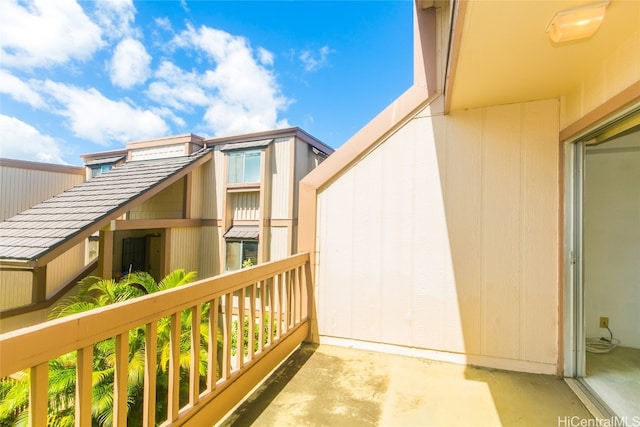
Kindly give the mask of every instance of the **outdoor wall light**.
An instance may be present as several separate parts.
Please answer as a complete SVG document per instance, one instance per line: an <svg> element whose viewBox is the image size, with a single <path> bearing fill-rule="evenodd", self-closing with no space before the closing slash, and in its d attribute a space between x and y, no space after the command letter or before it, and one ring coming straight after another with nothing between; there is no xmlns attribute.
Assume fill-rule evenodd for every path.
<svg viewBox="0 0 640 427"><path fill-rule="evenodd" d="M599 27L605 15L606 9L610 2L609 0L596 3L590 4L557 12L547 27L546 31L553 42L560 43L588 37L594 34Z"/></svg>

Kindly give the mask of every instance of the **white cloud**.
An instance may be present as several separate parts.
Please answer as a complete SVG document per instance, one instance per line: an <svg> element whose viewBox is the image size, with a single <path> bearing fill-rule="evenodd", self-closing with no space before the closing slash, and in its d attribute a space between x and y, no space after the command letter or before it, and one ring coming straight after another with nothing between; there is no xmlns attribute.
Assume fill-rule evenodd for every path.
<svg viewBox="0 0 640 427"><path fill-rule="evenodd" d="M206 106L209 102L209 97L204 88L201 86L202 76L195 72L186 72L174 64L169 61L164 61L154 75L158 80L150 84L147 92L147 96L160 104L168 106L181 111L189 111L192 106Z"/></svg>
<svg viewBox="0 0 640 427"><path fill-rule="evenodd" d="M154 23L161 29L172 32L173 30L171 22L168 17L164 17L160 18L155 18Z"/></svg>
<svg viewBox="0 0 640 427"><path fill-rule="evenodd" d="M19 4L17 0L3 0L0 16L0 62L6 67L27 67L48 66L64 63L71 59L86 60L103 45L100 28L87 17L81 7L73 0L28 0Z"/></svg>
<svg viewBox="0 0 640 427"><path fill-rule="evenodd" d="M273 53L261 47L258 48L258 53L260 62L264 65L269 66L273 65L274 61L274 57Z"/></svg>
<svg viewBox="0 0 640 427"><path fill-rule="evenodd" d="M206 54L215 64L215 69L205 71L200 85L207 89L209 98L209 107L205 114L204 119L216 135L241 133L289 126L286 120L278 120L278 113L286 109L290 102L282 93L273 72L264 66L272 59L264 49L256 54L245 38L232 35L223 31L203 26L197 30L190 26L176 36L173 42L176 46L189 49L193 48Z"/></svg>
<svg viewBox="0 0 640 427"><path fill-rule="evenodd" d="M70 122L70 128L77 137L84 138L100 144L108 145L111 141L126 142L143 139L153 138L166 135L169 129L164 120L157 114L149 110L144 110L121 101L114 101L105 97L94 88L86 90L73 86L50 81L46 81L43 88L63 106L56 113L68 118Z"/></svg>
<svg viewBox="0 0 640 427"><path fill-rule="evenodd" d="M139 31L132 26L135 20L136 9L131 0L98 0L96 4L95 16L98 23L104 31L105 36L112 40L127 37L137 36Z"/></svg>
<svg viewBox="0 0 640 427"><path fill-rule="evenodd" d="M112 83L117 86L128 89L137 84L144 83L147 79L150 73L150 67L151 57L144 46L140 41L130 38L125 38L116 47L110 66L110 75Z"/></svg>
<svg viewBox="0 0 640 427"><path fill-rule="evenodd" d="M334 51L326 45L314 51L308 49L302 51L298 57L301 60L306 71L310 72L314 72L328 64L328 55Z"/></svg>
<svg viewBox="0 0 640 427"><path fill-rule="evenodd" d="M36 128L13 117L0 114L0 140L2 143L0 147L0 157L32 161L65 164L61 157L61 150L59 145L53 137L41 134Z"/></svg>
<svg viewBox="0 0 640 427"><path fill-rule="evenodd" d="M35 108L44 108L46 104L42 97L30 85L4 70L0 69L0 93L4 93L10 95L15 100L19 102L25 103Z"/></svg>

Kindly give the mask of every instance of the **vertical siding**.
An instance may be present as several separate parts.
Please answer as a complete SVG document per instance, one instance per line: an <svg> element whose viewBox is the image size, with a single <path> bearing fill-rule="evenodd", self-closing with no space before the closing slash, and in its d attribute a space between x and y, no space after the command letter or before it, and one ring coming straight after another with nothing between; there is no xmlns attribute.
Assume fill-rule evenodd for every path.
<svg viewBox="0 0 640 427"><path fill-rule="evenodd" d="M515 360L540 364L542 371L553 372L557 361L558 283L558 163L558 101L552 100L474 110L431 118L426 115L412 120L318 195L318 240L319 260L317 283L320 334L479 356L493 360Z"/></svg>
<svg viewBox="0 0 640 427"><path fill-rule="evenodd" d="M211 162L197 168L191 172L191 188L190 213L192 218L203 218L203 213L204 197L207 192L205 191L203 186L204 182L205 170Z"/></svg>
<svg viewBox="0 0 640 427"><path fill-rule="evenodd" d="M4 270L0 272L0 310L21 306L31 303L32 277L31 271L8 271ZM4 333L4 327L2 331Z"/></svg>
<svg viewBox="0 0 640 427"><path fill-rule="evenodd" d="M150 147L130 150L131 161L158 159L184 156L185 152L185 145L181 143L182 144L169 145L157 147Z"/></svg>
<svg viewBox="0 0 640 427"><path fill-rule="evenodd" d="M585 72L585 77L576 83L575 89L564 98L563 102L561 127L564 128L636 82L640 81L640 24L628 31L628 37L621 43L610 46L610 52L608 56L599 61L595 60ZM616 8L624 7L628 15L635 15L640 23L640 2L633 1L615 3Z"/></svg>
<svg viewBox="0 0 640 427"><path fill-rule="evenodd" d="M241 193L231 193L229 196L232 207L234 220L260 220L260 208L259 204L260 200L260 192L243 192Z"/></svg>
<svg viewBox="0 0 640 427"><path fill-rule="evenodd" d="M216 197L215 166L214 161L209 161L192 172L191 207L191 218L197 218L216 219Z"/></svg>
<svg viewBox="0 0 640 427"><path fill-rule="evenodd" d="M292 167L290 151L292 148L293 139L289 138L277 138L273 144L273 154L271 158L271 172L272 176L271 199L271 215L266 216L275 219L289 219L289 205L290 171Z"/></svg>
<svg viewBox="0 0 640 427"><path fill-rule="evenodd" d="M0 166L0 200L2 201L0 209L0 221L10 217L85 181L83 175L25 169L4 166Z"/></svg>
<svg viewBox="0 0 640 427"><path fill-rule="evenodd" d="M220 258L220 245L223 244L223 240L221 236L219 227L203 227L200 229L201 237L199 248L199 256L198 277L203 278L210 277L221 273L221 269L219 264Z"/></svg>
<svg viewBox="0 0 640 427"><path fill-rule="evenodd" d="M48 298L59 289L63 286L81 270L85 265L85 253L86 249L85 242L82 242L56 258L47 265L47 271L46 286L47 284L46 294Z"/></svg>
<svg viewBox="0 0 640 427"><path fill-rule="evenodd" d="M221 151L215 150L213 155L214 165L214 179L215 185L211 185L211 191L214 191L215 214L214 218L218 219L222 219L222 211L224 192L224 185L226 181L225 170L224 166L225 156Z"/></svg>
<svg viewBox="0 0 640 427"><path fill-rule="evenodd" d="M187 271L198 271L199 267L202 233L200 228L196 227L190 227L188 228L173 228L171 232L171 255L169 272L178 269L183 269ZM197 277L201 277L199 271Z"/></svg>
<svg viewBox="0 0 640 427"><path fill-rule="evenodd" d="M288 227L271 227L269 231L270 235L270 261L273 261L287 257L289 255L287 252L287 245L290 238L288 231Z"/></svg>
<svg viewBox="0 0 640 427"><path fill-rule="evenodd" d="M184 177L143 203L133 208L130 212L129 218L133 220L142 219L170 219L183 218L184 208Z"/></svg>
<svg viewBox="0 0 640 427"><path fill-rule="evenodd" d="M298 218L298 207L299 181L305 176L314 168L316 155L312 151L311 146L302 141L296 140L295 145L295 157L294 190L293 200L294 208L294 218Z"/></svg>

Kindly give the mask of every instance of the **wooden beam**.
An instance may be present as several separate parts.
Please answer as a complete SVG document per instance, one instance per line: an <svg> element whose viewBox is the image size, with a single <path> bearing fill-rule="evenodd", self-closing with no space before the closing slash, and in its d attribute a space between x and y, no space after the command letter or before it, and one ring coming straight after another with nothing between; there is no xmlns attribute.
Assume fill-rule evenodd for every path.
<svg viewBox="0 0 640 427"><path fill-rule="evenodd" d="M41 303L46 301L46 286L47 266L42 266L40 267L35 267L32 271L32 304Z"/></svg>

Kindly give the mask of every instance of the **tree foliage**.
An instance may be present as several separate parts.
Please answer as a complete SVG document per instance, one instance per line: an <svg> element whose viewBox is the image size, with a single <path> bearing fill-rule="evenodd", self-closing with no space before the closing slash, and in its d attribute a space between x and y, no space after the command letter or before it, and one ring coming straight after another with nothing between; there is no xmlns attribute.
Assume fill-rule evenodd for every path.
<svg viewBox="0 0 640 427"><path fill-rule="evenodd" d="M79 282L77 294L62 301L52 309L50 318L58 318L106 306L140 296L171 289L195 281L196 273L179 269L173 271L158 283L148 273L140 272L132 273L119 280L88 277ZM61 356L49 362L49 405L48 424L62 427L74 425L76 370L76 351ZM92 424L98 426L112 426L113 420L115 350L115 339L111 338L94 344L92 382ZM129 331L128 386L128 402L129 426L141 424L145 358L145 326L140 326ZM0 380L0 425L27 426L28 418L29 371L26 370ZM158 421L166 416L169 352L170 318L158 320L156 414ZM191 310L184 310L180 317L180 382L184 387L181 394L181 401L188 395L188 381L190 357ZM198 369L203 376L207 370L206 350L208 343L208 303L202 308L200 365ZM221 346L220 337L217 345Z"/></svg>

